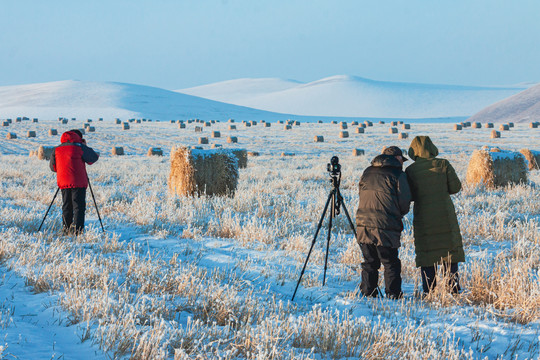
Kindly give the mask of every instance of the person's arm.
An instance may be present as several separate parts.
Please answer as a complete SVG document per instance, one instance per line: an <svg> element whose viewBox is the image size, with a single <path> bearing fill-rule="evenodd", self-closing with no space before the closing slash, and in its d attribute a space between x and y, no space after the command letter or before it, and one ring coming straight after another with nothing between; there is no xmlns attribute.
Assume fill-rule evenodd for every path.
<svg viewBox="0 0 540 360"><path fill-rule="evenodd" d="M406 215L409 211L410 207L410 204L412 200L412 196L409 184L407 179L407 175L402 172L398 178L397 187L398 205L399 203L400 212L402 216Z"/></svg>
<svg viewBox="0 0 540 360"><path fill-rule="evenodd" d="M55 153L56 149L57 148L53 149L53 150L51 155L49 164L51 171L56 172L56 162Z"/></svg>
<svg viewBox="0 0 540 360"><path fill-rule="evenodd" d="M451 164L447 161L447 185L449 194L454 194L458 193L461 189L462 186L460 181L454 169Z"/></svg>
<svg viewBox="0 0 540 360"><path fill-rule="evenodd" d="M99 158L99 155L91 148L84 144L80 144L83 151L83 153L82 157L83 161L91 165L96 162Z"/></svg>

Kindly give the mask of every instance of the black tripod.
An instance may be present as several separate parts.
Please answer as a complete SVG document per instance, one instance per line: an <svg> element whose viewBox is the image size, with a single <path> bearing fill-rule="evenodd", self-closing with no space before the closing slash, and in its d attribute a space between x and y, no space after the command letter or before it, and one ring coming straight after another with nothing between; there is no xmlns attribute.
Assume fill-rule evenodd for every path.
<svg viewBox="0 0 540 360"><path fill-rule="evenodd" d="M339 160L337 156L333 156L330 163L326 166L330 174L331 178L330 182L332 183L333 187L329 195L317 228L302 270L294 292L291 301L294 301L295 296L304 273L318 235L323 223L329 205L331 205L328 223L327 243L323 279L323 286L325 285L329 248L332 226L332 219L340 214L340 208L342 206L353 232L356 238L356 231L339 189L341 178L341 165L339 164Z"/></svg>

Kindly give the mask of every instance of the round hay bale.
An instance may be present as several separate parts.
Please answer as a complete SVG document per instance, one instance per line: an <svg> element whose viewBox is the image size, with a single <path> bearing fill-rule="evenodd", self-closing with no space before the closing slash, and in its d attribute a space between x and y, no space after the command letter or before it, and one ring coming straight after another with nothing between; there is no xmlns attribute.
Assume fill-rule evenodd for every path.
<svg viewBox="0 0 540 360"><path fill-rule="evenodd" d="M279 124L283 124L285 122L283 120L279 120L278 122Z"/></svg>
<svg viewBox="0 0 540 360"><path fill-rule="evenodd" d="M207 137L199 137L198 142L198 144L208 144L209 142Z"/></svg>
<svg viewBox="0 0 540 360"><path fill-rule="evenodd" d="M191 149L198 150L203 150L203 147L201 146L192 145L191 148Z"/></svg>
<svg viewBox="0 0 540 360"><path fill-rule="evenodd" d="M190 149L186 147L172 148L170 162L170 172L168 180L168 188L170 193L182 196L193 196L197 195L218 196L234 196L237 187L239 174L238 167L238 161L235 155L230 151L222 149L201 150L199 149Z"/></svg>
<svg viewBox="0 0 540 360"><path fill-rule="evenodd" d="M122 129L125 130L129 130L130 128L130 124L128 122L124 122L122 125Z"/></svg>
<svg viewBox="0 0 540 360"><path fill-rule="evenodd" d="M394 134L398 133L398 129L396 127L392 127L390 128L389 129L389 134Z"/></svg>
<svg viewBox="0 0 540 360"><path fill-rule="evenodd" d="M332 119L331 124L337 124L337 121L333 120Z"/></svg>
<svg viewBox="0 0 540 360"><path fill-rule="evenodd" d="M298 121L295 121L294 124L295 126L299 126L302 124Z"/></svg>
<svg viewBox="0 0 540 360"><path fill-rule="evenodd" d="M238 166L239 169L247 168L248 158L247 154L247 150L243 149L231 149L227 150L229 151L237 158Z"/></svg>
<svg viewBox="0 0 540 360"><path fill-rule="evenodd" d="M249 157L250 156L256 157L260 156L259 152L255 151L251 151L247 153Z"/></svg>
<svg viewBox="0 0 540 360"><path fill-rule="evenodd" d="M238 138L235 136L229 136L227 139L227 143L236 143L238 142Z"/></svg>
<svg viewBox="0 0 540 360"><path fill-rule="evenodd" d="M285 125L284 128L284 130L290 130L293 128L289 125Z"/></svg>
<svg viewBox="0 0 540 360"><path fill-rule="evenodd" d="M351 126L357 126L358 124L358 122L356 121L352 121L351 124Z"/></svg>
<svg viewBox="0 0 540 360"><path fill-rule="evenodd" d="M534 122L531 122L529 125L530 128L538 128L538 123Z"/></svg>
<svg viewBox="0 0 540 360"><path fill-rule="evenodd" d="M148 149L147 156L163 156L163 150L159 147L151 147Z"/></svg>
<svg viewBox="0 0 540 360"><path fill-rule="evenodd" d="M504 186L511 184L526 183L528 170L525 157L521 153L508 151L502 152L497 152L481 150L475 150L469 162L466 177L466 181L470 184L483 184L489 188Z"/></svg>
<svg viewBox="0 0 540 360"><path fill-rule="evenodd" d="M368 120L364 121L364 124L369 127L373 126L373 123L370 121L366 121Z"/></svg>
<svg viewBox="0 0 540 360"><path fill-rule="evenodd" d="M92 119L87 119L87 123L91 123L92 121Z"/></svg>
<svg viewBox="0 0 540 360"><path fill-rule="evenodd" d="M205 122L204 125L206 127L211 127L212 125L212 123L210 122Z"/></svg>
<svg viewBox="0 0 540 360"><path fill-rule="evenodd" d="M339 138L348 138L349 136L349 135L348 131L341 131L339 134Z"/></svg>
<svg viewBox="0 0 540 360"><path fill-rule="evenodd" d="M63 124L68 124L68 119L64 119L60 122Z"/></svg>
<svg viewBox="0 0 540 360"><path fill-rule="evenodd" d="M408 133L405 133L403 132L398 134L398 139L407 139L408 137Z"/></svg>
<svg viewBox="0 0 540 360"><path fill-rule="evenodd" d="M346 129L348 128L347 123L343 122L341 122L340 125L340 129Z"/></svg>
<svg viewBox="0 0 540 360"><path fill-rule="evenodd" d="M524 156L528 163L528 169L531 170L536 170L540 169L540 151L536 151L528 149L522 149L521 148L520 153Z"/></svg>
<svg viewBox="0 0 540 360"><path fill-rule="evenodd" d="M34 123L38 123L38 118L33 118L32 122Z"/></svg>
<svg viewBox="0 0 540 360"><path fill-rule="evenodd" d="M37 151L33 150L30 150L29 155L29 157L37 156Z"/></svg>
<svg viewBox="0 0 540 360"><path fill-rule="evenodd" d="M211 120L210 122L213 124L217 123L216 122L216 120Z"/></svg>
<svg viewBox="0 0 540 360"><path fill-rule="evenodd" d="M122 147L112 147L111 155L116 156L120 156L124 155L124 148Z"/></svg>
<svg viewBox="0 0 540 360"><path fill-rule="evenodd" d="M502 152L500 151L502 150L497 147L492 147L494 148L490 148L489 151L492 152Z"/></svg>
<svg viewBox="0 0 540 360"><path fill-rule="evenodd" d="M53 136L58 135L58 133L57 129L50 128L48 132L49 136Z"/></svg>
<svg viewBox="0 0 540 360"><path fill-rule="evenodd" d="M265 122L264 125L264 127L271 127L271 123Z"/></svg>
<svg viewBox="0 0 540 360"><path fill-rule="evenodd" d="M471 127L471 122L465 122L464 125L464 127Z"/></svg>
<svg viewBox="0 0 540 360"><path fill-rule="evenodd" d="M364 128L362 127L358 127L355 129L355 133L362 134L365 132Z"/></svg>
<svg viewBox="0 0 540 360"><path fill-rule="evenodd" d="M143 123L142 122L142 120L140 119L136 119L136 123L139 124Z"/></svg>
<svg viewBox="0 0 540 360"><path fill-rule="evenodd" d="M411 128L410 125L411 124L402 124L402 129L405 130L409 130Z"/></svg>
<svg viewBox="0 0 540 360"><path fill-rule="evenodd" d="M237 130L236 125L229 125L228 128L230 130L236 130L236 128Z"/></svg>
<svg viewBox="0 0 540 360"><path fill-rule="evenodd" d="M194 129L195 132L203 132L203 127L199 126L195 126Z"/></svg>
<svg viewBox="0 0 540 360"><path fill-rule="evenodd" d="M54 146L39 146L37 153L37 155L38 159L43 160L50 160L52 154L55 148Z"/></svg>
<svg viewBox="0 0 540 360"><path fill-rule="evenodd" d="M115 124L119 125L120 124L122 123L121 119L117 118L115 120Z"/></svg>
<svg viewBox="0 0 540 360"><path fill-rule="evenodd" d="M16 122L22 122L22 118L21 117L17 117L16 120Z"/></svg>
<svg viewBox="0 0 540 360"><path fill-rule="evenodd" d="M365 155L365 151L362 149L353 149L352 153L354 157L355 156L361 156Z"/></svg>
<svg viewBox="0 0 540 360"><path fill-rule="evenodd" d="M2 125L3 127L7 127L11 124L9 122L5 121L3 121Z"/></svg>
<svg viewBox="0 0 540 360"><path fill-rule="evenodd" d="M509 128L513 128L514 127L514 123L513 122L509 122L508 124Z"/></svg>
<svg viewBox="0 0 540 360"><path fill-rule="evenodd" d="M494 128L494 124L492 123L486 123L485 127L488 128Z"/></svg>
<svg viewBox="0 0 540 360"><path fill-rule="evenodd" d="M493 130L492 129L490 137L493 138L499 138L501 137L501 133L499 131Z"/></svg>
<svg viewBox="0 0 540 360"><path fill-rule="evenodd" d="M88 126L86 129L86 131L91 132L95 132L95 127L93 126Z"/></svg>
<svg viewBox="0 0 540 360"><path fill-rule="evenodd" d="M404 123L403 121L398 121L399 126L400 125Z"/></svg>
<svg viewBox="0 0 540 360"><path fill-rule="evenodd" d="M100 117L98 120L99 121L103 121L103 118Z"/></svg>
<svg viewBox="0 0 540 360"><path fill-rule="evenodd" d="M318 143L319 142L324 142L324 137L319 135L315 135L317 136L314 136L314 142Z"/></svg>
<svg viewBox="0 0 540 360"><path fill-rule="evenodd" d="M220 148L223 146L220 144L215 144L215 143L211 145L212 150L213 149L216 148Z"/></svg>
<svg viewBox="0 0 540 360"><path fill-rule="evenodd" d="M176 120L170 120L170 123L174 124L175 122L176 124Z"/></svg>
<svg viewBox="0 0 540 360"><path fill-rule="evenodd" d="M221 133L218 131L212 131L211 136L213 138L219 138L221 137Z"/></svg>
<svg viewBox="0 0 540 360"><path fill-rule="evenodd" d="M10 124L12 124L12 119L8 118L8 119L5 120Z"/></svg>
<svg viewBox="0 0 540 360"><path fill-rule="evenodd" d="M479 122L476 122L472 123L472 128L475 129L480 129L482 128L482 124Z"/></svg>
<svg viewBox="0 0 540 360"><path fill-rule="evenodd" d="M454 129L455 131L459 131L462 130L462 125L460 124L454 124Z"/></svg>
<svg viewBox="0 0 540 360"><path fill-rule="evenodd" d="M380 124L384 125L385 123L385 121L379 121L379 125Z"/></svg>
<svg viewBox="0 0 540 360"><path fill-rule="evenodd" d="M30 138L35 138L36 136L36 131L28 131L27 133L27 137Z"/></svg>
<svg viewBox="0 0 540 360"><path fill-rule="evenodd" d="M178 124L178 128L180 129L184 129L186 128L186 124L182 122L179 122Z"/></svg>
<svg viewBox="0 0 540 360"><path fill-rule="evenodd" d="M397 121L393 121L389 124L393 127L398 126L398 122Z"/></svg>
<svg viewBox="0 0 540 360"><path fill-rule="evenodd" d="M230 123L234 123L235 121L235 120L231 118L232 119L228 119L229 124Z"/></svg>
<svg viewBox="0 0 540 360"><path fill-rule="evenodd" d="M14 133L8 132L6 136L6 139L17 139L17 137L16 133Z"/></svg>
<svg viewBox="0 0 540 360"><path fill-rule="evenodd" d="M359 126L361 128L366 128L366 124L362 123L360 123Z"/></svg>
<svg viewBox="0 0 540 360"><path fill-rule="evenodd" d="M500 124L499 130L502 131L508 131L509 129L510 128L508 124L502 124L501 126Z"/></svg>
<svg viewBox="0 0 540 360"><path fill-rule="evenodd" d="M251 120L250 123L252 126L257 126L257 121Z"/></svg>
<svg viewBox="0 0 540 360"><path fill-rule="evenodd" d="M294 153L286 152L282 152L281 155L281 157L291 157L296 155Z"/></svg>
<svg viewBox="0 0 540 360"><path fill-rule="evenodd" d="M243 126L247 127L251 127L252 126L250 122L247 122L243 124L245 125Z"/></svg>

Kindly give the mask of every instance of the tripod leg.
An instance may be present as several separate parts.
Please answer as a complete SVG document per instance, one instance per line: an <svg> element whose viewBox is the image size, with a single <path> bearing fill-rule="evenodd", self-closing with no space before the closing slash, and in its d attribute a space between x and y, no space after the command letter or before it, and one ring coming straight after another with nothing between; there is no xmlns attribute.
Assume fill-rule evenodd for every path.
<svg viewBox="0 0 540 360"><path fill-rule="evenodd" d="M327 243L325 261L324 269L323 282L323 287L325 284L326 275L328 259L329 251L329 246L331 235L332 226L332 222L333 218L335 215L336 200L337 192L334 190L333 192L331 210L328 224Z"/></svg>
<svg viewBox="0 0 540 360"><path fill-rule="evenodd" d="M60 188L57 188L57 190L50 204L42 221L38 230L38 232L40 231L45 220L47 216L49 211L53 204L57 195L60 190Z"/></svg>
<svg viewBox="0 0 540 360"><path fill-rule="evenodd" d="M332 191L329 196L328 198L321 217L319 222L309 251L304 264L298 281L294 292L291 301L294 301L295 296L302 278L304 273L311 253L316 241L317 237L322 225L326 212L328 208L329 204L333 197L333 191Z"/></svg>
<svg viewBox="0 0 540 360"><path fill-rule="evenodd" d="M356 229L353 222L352 221L348 211L346 207L340 192L338 188L338 196L340 197L341 203L352 230L355 236L356 239L357 237Z"/></svg>
<svg viewBox="0 0 540 360"><path fill-rule="evenodd" d="M88 177L87 176L88 183L93 200L100 223L103 233L105 233L105 232L101 218L99 212L97 205L92 188Z"/></svg>

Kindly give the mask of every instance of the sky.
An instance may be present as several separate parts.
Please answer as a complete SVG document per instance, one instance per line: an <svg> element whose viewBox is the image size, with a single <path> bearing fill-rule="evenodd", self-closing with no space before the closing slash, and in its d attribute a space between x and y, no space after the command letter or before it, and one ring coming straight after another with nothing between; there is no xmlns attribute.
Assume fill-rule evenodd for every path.
<svg viewBox="0 0 540 360"><path fill-rule="evenodd" d="M141 84L169 89L178 89L232 79L273 77L308 82L335 75L351 75L387 81L472 85L505 85L540 82L540 0L505 1L495 0L327 0L90 0L84 1L0 0L0 86L65 80L112 81Z"/></svg>

